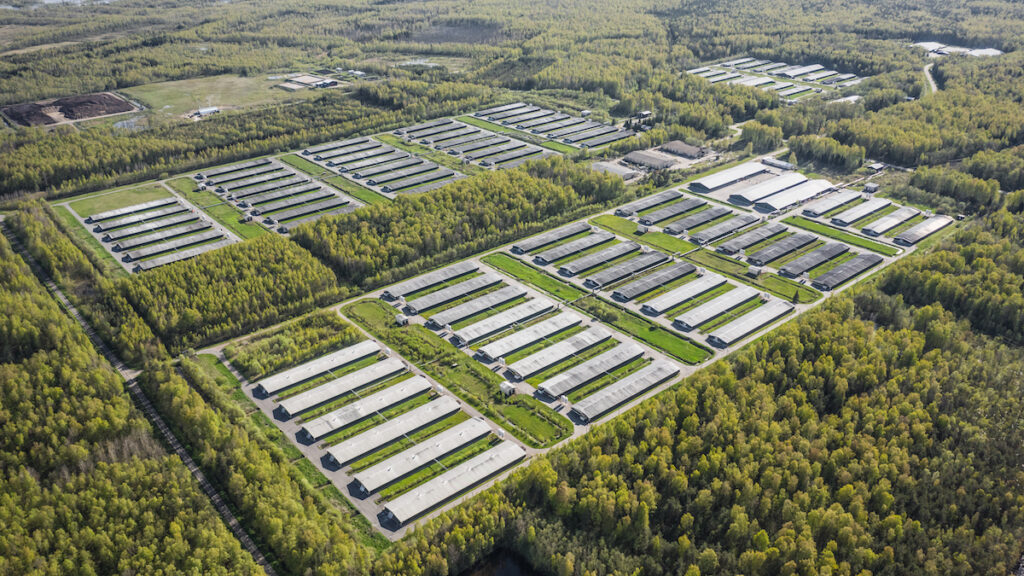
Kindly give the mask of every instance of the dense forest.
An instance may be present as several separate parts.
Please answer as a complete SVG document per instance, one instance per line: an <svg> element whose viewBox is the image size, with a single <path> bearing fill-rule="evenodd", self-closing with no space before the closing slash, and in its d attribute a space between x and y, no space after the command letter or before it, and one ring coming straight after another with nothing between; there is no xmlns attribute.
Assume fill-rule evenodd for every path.
<svg viewBox="0 0 1024 576"><path fill-rule="evenodd" d="M47 129L0 129L0 186L6 227L122 360L141 372L138 381L279 574L460 574L497 550L512 550L542 574L1003 575L1016 571L1024 539L1021 370L1024 362L1024 4L1012 0L678 1L654 0L353 2L346 0L211 3L163 0L41 4L34 0L7 0L0 10L0 105L225 74L264 80L295 72L356 68L377 76L313 95L234 109L196 123L146 110L145 128L127 129L105 120ZM533 460L502 481L389 544L239 392L237 380L216 359L190 350L267 328L223 350L246 378L258 378L362 338L328 304L620 203L671 181L662 173L633 188L580 162L677 140L745 152L779 150L814 170L853 174L866 158L916 170L879 176L888 197L970 219L878 275L583 436ZM181 462L166 453L126 394L122 380L6 242L0 242L0 574L256 574L261 572L223 524ZM597 152L585 150L506 171L481 173L434 192L368 207L301 227L290 240L271 234L134 277L117 277L42 200L160 177L520 100L618 122L651 110L650 130ZM705 62L741 56L811 64L870 77L859 85L785 106L773 92L712 83L683 73ZM998 58L928 57L909 43L927 40L1007 50ZM924 65L931 64L937 92L925 81Z"/></svg>
<svg viewBox="0 0 1024 576"><path fill-rule="evenodd" d="M501 487L434 521L380 560L380 574L456 573L497 547L512 549L547 574L641 573L646 574L1007 574L1019 558L1024 498L1015 487L1021 482L1020 385L1016 375L1024 366L1022 352L973 333L940 307L908 308L897 299L868 290L853 299L842 297L776 331L731 359L698 373L673 389L528 466Z"/></svg>
<svg viewBox="0 0 1024 576"><path fill-rule="evenodd" d="M576 165L559 156L528 163L526 171L503 171L489 172L458 181L431 194L399 197L395 202L375 205L345 215L324 218L298 229L293 236L295 241L332 266L342 282L366 288L387 284L416 273L493 247L593 212L596 206L622 197L625 187L620 179Z"/></svg>
<svg viewBox="0 0 1024 576"><path fill-rule="evenodd" d="M166 454L131 403L118 373L98 354L79 326L63 313L4 238L0 236L0 301L4 305L0 375L0 424L5 432L0 436L0 525L0 573L25 575L69 573L96 574L129 573L167 574L187 572L213 574L258 574L260 570L227 529L180 460Z"/></svg>

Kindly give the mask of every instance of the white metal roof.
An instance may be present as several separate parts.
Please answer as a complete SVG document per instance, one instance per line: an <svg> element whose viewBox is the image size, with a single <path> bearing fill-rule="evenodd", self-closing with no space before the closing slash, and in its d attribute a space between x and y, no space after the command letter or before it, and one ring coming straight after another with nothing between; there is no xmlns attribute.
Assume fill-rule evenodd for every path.
<svg viewBox="0 0 1024 576"><path fill-rule="evenodd" d="M898 226L920 214L920 210L912 207L902 207L872 222L861 230L868 235L879 236Z"/></svg>
<svg viewBox="0 0 1024 576"><path fill-rule="evenodd" d="M584 285L591 288L599 288L623 279L631 275L670 260L668 255L655 251L649 251L609 267L586 278Z"/></svg>
<svg viewBox="0 0 1024 576"><path fill-rule="evenodd" d="M382 361L372 364L366 367L283 400L279 403L279 407L289 417L293 416L374 382L396 375L405 371L406 367L402 361L396 358L388 358Z"/></svg>
<svg viewBox="0 0 1024 576"><path fill-rule="evenodd" d="M670 291L644 303L642 307L645 313L657 315L686 302L702 294L726 283L726 278L714 273L706 273L706 274Z"/></svg>
<svg viewBox="0 0 1024 576"><path fill-rule="evenodd" d="M614 348L603 353L549 379L538 386L538 390L553 398L566 394L587 383L605 375L623 366L644 355L644 348L633 342L625 342L618 345Z"/></svg>
<svg viewBox="0 0 1024 576"><path fill-rule="evenodd" d="M675 323L680 327L686 330L691 330L713 319L746 302L755 298L760 294L758 290L747 286L739 286L722 295L684 313L675 319Z"/></svg>
<svg viewBox="0 0 1024 576"><path fill-rule="evenodd" d="M751 214L740 214L693 234L690 238L699 244L704 245L735 232L760 220L760 218Z"/></svg>
<svg viewBox="0 0 1024 576"><path fill-rule="evenodd" d="M419 314L426 310L439 306L488 287L502 282L502 278L496 274L488 273L446 287L408 302L407 307L412 314Z"/></svg>
<svg viewBox="0 0 1024 576"><path fill-rule="evenodd" d="M693 181L690 185L690 189L693 191L695 186L704 190L713 191L738 181L767 171L767 167L759 162L747 162L736 166L704 177Z"/></svg>
<svg viewBox="0 0 1024 576"><path fill-rule="evenodd" d="M801 274L849 251L849 247L843 243L833 242L825 245L799 257L787 263L779 269L780 273L787 276L794 277L800 276Z"/></svg>
<svg viewBox="0 0 1024 576"><path fill-rule="evenodd" d="M892 204L890 200L882 198L872 198L872 199L848 209L831 218L833 224L844 226L851 224L867 216L885 208Z"/></svg>
<svg viewBox="0 0 1024 576"><path fill-rule="evenodd" d="M354 475L355 479L367 493L373 493L385 486L421 468L429 465L435 460L454 452L475 441L488 435L492 430L483 420L472 418L429 438Z"/></svg>
<svg viewBox="0 0 1024 576"><path fill-rule="evenodd" d="M527 291L520 286L507 286L448 309L431 316L428 323L436 327L442 327L453 324L493 307L498 306L525 295Z"/></svg>
<svg viewBox="0 0 1024 576"><path fill-rule="evenodd" d="M455 332L455 337L463 343L468 344L496 333L509 327L516 323L535 317L554 308L554 304L545 298L538 298L523 303L460 329Z"/></svg>
<svg viewBox="0 0 1024 576"><path fill-rule="evenodd" d="M583 251L613 239L614 235L608 232L602 230L546 250L535 256L536 261L546 264Z"/></svg>
<svg viewBox="0 0 1024 576"><path fill-rule="evenodd" d="M914 244L947 226L953 222L953 218L947 216L942 215L938 216L934 216L898 234L895 239L898 242L906 245L910 245Z"/></svg>
<svg viewBox="0 0 1024 576"><path fill-rule="evenodd" d="M833 188L833 184L826 180L820 179L811 180L775 194L756 202L755 208L762 211L771 212L784 210L792 206L809 200L824 192Z"/></svg>
<svg viewBox="0 0 1024 576"><path fill-rule="evenodd" d="M683 194L676 190L668 190L663 192L651 195L626 204L616 209L615 213L620 216L628 216L665 203L681 198Z"/></svg>
<svg viewBox="0 0 1024 576"><path fill-rule="evenodd" d="M773 299L749 313L742 316L717 329L710 334L708 339L712 344L722 346L729 346L745 336L783 316L793 310L793 305L782 300Z"/></svg>
<svg viewBox="0 0 1024 576"><path fill-rule="evenodd" d="M696 268L692 263L680 262L663 268L643 277L622 286L613 292L613 297L620 300L628 300L682 277L694 271Z"/></svg>
<svg viewBox="0 0 1024 576"><path fill-rule="evenodd" d="M387 503L385 510L400 523L403 524L475 485L525 457L526 451L512 442L503 442L497 446L451 469Z"/></svg>
<svg viewBox="0 0 1024 576"><path fill-rule="evenodd" d="M681 201L671 204L653 211L645 215L639 219L640 223L650 225L679 215L696 209L707 204L705 200L694 198L687 198Z"/></svg>
<svg viewBox="0 0 1024 576"><path fill-rule="evenodd" d="M803 213L808 216L817 217L836 209L861 197L861 193L853 190L843 189L836 193L827 196L808 205L803 209Z"/></svg>
<svg viewBox="0 0 1024 576"><path fill-rule="evenodd" d="M762 266L780 258L816 241L818 238L814 234L806 233L797 233L782 239L751 254L748 259L751 263L758 266Z"/></svg>
<svg viewBox="0 0 1024 576"><path fill-rule="evenodd" d="M559 268L559 272L566 275L574 275L591 269L630 253L640 250L640 245L635 242L621 242L599 251L573 260L563 265Z"/></svg>
<svg viewBox="0 0 1024 576"><path fill-rule="evenodd" d="M480 267L477 263L470 261L464 261L447 267L425 274L387 288L382 294L387 297L396 298L407 295L474 271Z"/></svg>
<svg viewBox="0 0 1024 576"><path fill-rule="evenodd" d="M381 348L377 342L370 340L366 340L310 361L306 362L295 367L263 379L258 385L258 389L265 395L273 395L291 386L358 360L379 352Z"/></svg>
<svg viewBox="0 0 1024 576"><path fill-rule="evenodd" d="M154 208L161 207L173 203L177 203L177 199L173 197L168 197L126 207L93 214L86 219L90 222L96 222L147 210Z"/></svg>
<svg viewBox="0 0 1024 576"><path fill-rule="evenodd" d="M731 194L729 198L730 202L745 205L752 204L776 193L807 181L806 177L799 173L791 172L757 183Z"/></svg>
<svg viewBox="0 0 1024 576"><path fill-rule="evenodd" d="M594 326L585 331L546 347L517 361L509 366L509 370L520 379L526 379L569 358L611 338L611 333L599 326Z"/></svg>
<svg viewBox="0 0 1024 576"><path fill-rule="evenodd" d="M310 438L317 439L356 422L377 412L388 408L421 393L428 391L432 387L424 377L416 376L337 409L303 424L302 431Z"/></svg>
<svg viewBox="0 0 1024 576"><path fill-rule="evenodd" d="M329 448L327 452L332 460L339 465L344 465L381 448L409 433L457 412L461 406L457 400L449 396L440 396L430 402L394 417L386 422L357 435Z"/></svg>
<svg viewBox="0 0 1024 576"><path fill-rule="evenodd" d="M781 233L785 232L787 229L783 224L772 222L737 236L719 245L717 250L727 254L733 254Z"/></svg>
<svg viewBox="0 0 1024 576"><path fill-rule="evenodd" d="M479 348L478 352L488 359L495 360L516 351L524 348L547 337L584 322L580 315L570 311L566 311L509 335Z"/></svg>
<svg viewBox="0 0 1024 576"><path fill-rule="evenodd" d="M680 370L676 365L666 361L658 360L644 368L604 388L573 405L572 411L580 415L585 421L591 421L621 404L678 374Z"/></svg>

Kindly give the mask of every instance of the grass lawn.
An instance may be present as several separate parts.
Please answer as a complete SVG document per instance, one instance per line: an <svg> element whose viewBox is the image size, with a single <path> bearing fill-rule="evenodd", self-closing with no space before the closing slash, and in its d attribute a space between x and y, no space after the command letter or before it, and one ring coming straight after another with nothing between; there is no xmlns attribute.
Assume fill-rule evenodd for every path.
<svg viewBox="0 0 1024 576"><path fill-rule="evenodd" d="M636 224L624 218L608 214L604 214L593 218L590 222L607 230L672 254L677 253L687 253L698 248L698 246L685 240L660 232L649 232L645 234L638 234Z"/></svg>
<svg viewBox="0 0 1024 576"><path fill-rule="evenodd" d="M397 326L394 322L394 309L379 300L364 299L348 305L343 310L344 314L364 328L409 361L414 363L433 379L530 446L547 448L572 433L572 427L569 421L546 406L531 398L516 396L506 399L501 394L499 388L502 378L489 370L432 332L420 325Z"/></svg>
<svg viewBox="0 0 1024 576"><path fill-rule="evenodd" d="M701 250L690 254L686 258L695 264L710 269L759 288L763 289L789 301L796 296L799 303L813 302L822 296L819 292L797 282L772 274L763 274L757 277L752 277L747 275L748 266L732 259L707 250Z"/></svg>
<svg viewBox="0 0 1024 576"><path fill-rule="evenodd" d="M323 167L295 154L289 154L278 158L281 162L309 175L318 177L325 174L330 174L332 173Z"/></svg>
<svg viewBox="0 0 1024 576"><path fill-rule="evenodd" d="M579 150L570 145L560 142L548 140L541 143L540 146L548 149L568 155L578 152Z"/></svg>
<svg viewBox="0 0 1024 576"><path fill-rule="evenodd" d="M534 267L504 253L492 253L480 259L485 263L563 301L572 301L586 295L584 291L574 286L563 282Z"/></svg>
<svg viewBox="0 0 1024 576"><path fill-rule="evenodd" d="M688 364L698 364L712 355L710 351L678 334L618 306L593 296L590 296L578 302L575 306L620 330Z"/></svg>
<svg viewBox="0 0 1024 576"><path fill-rule="evenodd" d="M389 198L349 180L342 176L335 176L323 180L327 183L358 200L368 205L390 202Z"/></svg>
<svg viewBox="0 0 1024 576"><path fill-rule="evenodd" d="M304 90L296 92L290 92L274 87L283 80L270 80L264 75L249 76L245 77L232 74L221 75L147 84L125 89L122 91L145 104L153 113L168 116L181 116L200 108L214 106L222 108L232 108L268 104L277 102L301 100L316 97L320 92L316 90Z"/></svg>
<svg viewBox="0 0 1024 576"><path fill-rule="evenodd" d="M824 224L799 216L792 216L783 220L783 222L851 245L863 248L888 256L894 256L900 253L899 249L894 247L875 242L854 234L848 233L828 225Z"/></svg>
<svg viewBox="0 0 1024 576"><path fill-rule="evenodd" d="M258 236L268 232L265 228L256 224L241 221L241 213L232 205L208 190L199 190L193 178L181 177L168 181L168 185L180 194L189 202L201 209L214 219L244 240Z"/></svg>
<svg viewBox="0 0 1024 576"><path fill-rule="evenodd" d="M171 196L170 192L159 184L153 183L147 185L94 195L89 197L71 202L67 205L76 213L84 218L94 214L126 207Z"/></svg>
<svg viewBox="0 0 1024 576"><path fill-rule="evenodd" d="M528 136L521 131L498 124L493 123L473 116L464 116L456 118L458 121L499 134L504 134L512 136Z"/></svg>
<svg viewBox="0 0 1024 576"><path fill-rule="evenodd" d="M54 211L63 226L75 239L78 245L83 245L94 252L98 256L102 266L101 272L108 277L128 276L128 272L118 262L111 252L106 249L99 240L89 233L67 208L63 206L53 206Z"/></svg>
<svg viewBox="0 0 1024 576"><path fill-rule="evenodd" d="M443 152L418 144L412 143L392 134L379 134L373 137L386 144L442 166L455 170L464 174L470 175L482 172L487 169L474 164L463 164L459 158Z"/></svg>

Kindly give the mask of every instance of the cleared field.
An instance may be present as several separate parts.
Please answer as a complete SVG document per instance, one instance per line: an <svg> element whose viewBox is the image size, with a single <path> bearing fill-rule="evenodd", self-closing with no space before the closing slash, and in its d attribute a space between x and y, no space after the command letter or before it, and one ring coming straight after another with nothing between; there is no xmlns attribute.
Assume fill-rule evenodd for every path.
<svg viewBox="0 0 1024 576"><path fill-rule="evenodd" d="M697 364L710 357L712 352L681 336L631 312L593 296L589 296L575 304L578 308L590 314L620 330L688 364Z"/></svg>
<svg viewBox="0 0 1024 576"><path fill-rule="evenodd" d="M224 75L156 83L142 85L126 89L123 92L142 102L156 114L163 114L169 116L180 116L200 108L214 106L222 108L234 108L311 98L319 94L317 90L304 90L296 92L289 92L273 87L284 80L270 80L265 76L245 77L229 74Z"/></svg>
<svg viewBox="0 0 1024 576"><path fill-rule="evenodd" d="M76 213L84 218L97 213L126 207L158 199L170 197L171 193L159 184L153 183L147 185L109 192L104 192L71 202L67 205Z"/></svg>
<svg viewBox="0 0 1024 576"><path fill-rule="evenodd" d="M205 212L212 218L244 240L264 234L268 230L258 225L240 221L241 214L233 206L211 192L207 190L198 190L195 182L192 178L180 177L167 182L171 187L188 201Z"/></svg>
<svg viewBox="0 0 1024 576"><path fill-rule="evenodd" d="M483 257L482 261L504 272L559 299L566 301L572 301L587 294L574 286L565 283L528 264L502 253L494 253Z"/></svg>
<svg viewBox="0 0 1024 576"><path fill-rule="evenodd" d="M847 244L863 248L888 256L894 256L899 254L900 250L894 247L874 242L860 236L848 233L818 222L810 220L801 216L791 216L782 221L786 223L825 236L838 240Z"/></svg>
<svg viewBox="0 0 1024 576"><path fill-rule="evenodd" d="M318 176L331 173L328 170L295 154L289 154L278 158L281 162L309 175Z"/></svg>
<svg viewBox="0 0 1024 576"><path fill-rule="evenodd" d="M649 232L645 234L638 234L635 223L626 219L605 213L592 219L591 223L615 233L670 253L687 253L699 247L695 244L661 232Z"/></svg>
<svg viewBox="0 0 1024 576"><path fill-rule="evenodd" d="M368 205L373 204L390 202L390 199L349 180L341 176L335 176L324 180L325 182L358 200Z"/></svg>

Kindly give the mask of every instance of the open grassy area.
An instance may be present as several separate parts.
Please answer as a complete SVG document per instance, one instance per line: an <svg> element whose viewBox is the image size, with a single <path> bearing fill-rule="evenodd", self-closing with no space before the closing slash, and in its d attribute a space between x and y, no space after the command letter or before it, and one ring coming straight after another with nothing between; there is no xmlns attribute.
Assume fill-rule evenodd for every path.
<svg viewBox="0 0 1024 576"><path fill-rule="evenodd" d="M343 311L346 316L363 327L407 360L414 363L433 379L530 446L547 448L572 433L572 427L569 421L535 399L521 396L503 397L499 388L502 378L457 349L451 344L420 325L397 326L394 321L395 310L379 300L364 299L346 306Z"/></svg>
<svg viewBox="0 0 1024 576"><path fill-rule="evenodd" d="M318 177L325 174L332 174L327 169L304 158L296 154L289 154L280 157L279 160L283 163L309 175Z"/></svg>
<svg viewBox="0 0 1024 576"><path fill-rule="evenodd" d="M649 320L594 296L590 296L577 302L575 306L620 330L688 364L698 364L711 356L711 351Z"/></svg>
<svg viewBox="0 0 1024 576"><path fill-rule="evenodd" d="M899 254L900 250L894 247L875 242L854 234L848 233L828 225L799 216L792 216L783 220L783 222L851 245L863 248L888 256L893 256Z"/></svg>
<svg viewBox="0 0 1024 576"><path fill-rule="evenodd" d="M580 289L563 282L532 266L504 253L492 253L480 259L485 263L563 301L573 301L587 294Z"/></svg>
<svg viewBox="0 0 1024 576"><path fill-rule="evenodd" d="M76 213L83 218L102 212L126 207L171 196L171 193L158 183L152 183L147 185L124 189L107 193L101 193L70 202L68 206Z"/></svg>
<svg viewBox="0 0 1024 576"><path fill-rule="evenodd" d="M453 169L464 174L470 175L482 172L487 169L474 164L463 164L459 158L443 152L418 144L412 143L392 134L378 134L374 138L397 149L403 150L423 159L428 160L436 164Z"/></svg>
<svg viewBox="0 0 1024 576"><path fill-rule="evenodd" d="M578 152L579 150L570 145L560 142L550 140L546 140L540 144L541 147L568 155Z"/></svg>
<svg viewBox="0 0 1024 576"><path fill-rule="evenodd" d="M774 294L789 301L793 301L795 296L797 303L809 303L821 298L821 294L815 290L799 283L773 274L765 274L755 277L747 276L748 266L730 258L724 257L716 253L703 249L687 255L686 259L699 266L704 267L762 289Z"/></svg>
<svg viewBox="0 0 1024 576"><path fill-rule="evenodd" d="M214 106L224 109L268 104L287 101L292 101L316 97L320 93L315 90L306 90L291 92L273 87L284 80L269 80L266 75L243 76L226 74L215 76L210 76L147 84L124 89L123 92L145 104L153 113L168 116L181 116L200 108Z"/></svg>
<svg viewBox="0 0 1024 576"><path fill-rule="evenodd" d="M181 177L168 181L168 184L186 200L204 211L212 218L244 240L267 233L267 229L256 224L241 221L241 213L232 205L208 190L199 190L194 180L187 177Z"/></svg>
<svg viewBox="0 0 1024 576"><path fill-rule="evenodd" d="M698 248L698 246L685 240L660 232L649 232L645 234L639 234L635 223L624 218L608 214L604 214L591 219L591 223L617 234L627 237L633 240L672 254L677 253L687 253Z"/></svg>
<svg viewBox="0 0 1024 576"><path fill-rule="evenodd" d="M324 180L325 182L358 200L368 205L390 202L390 199L374 191L364 187L342 176L334 176Z"/></svg>
<svg viewBox="0 0 1024 576"><path fill-rule="evenodd" d="M102 273L108 277L128 276L128 272L124 269L111 252L106 249L96 237L89 233L67 208L63 206L53 206L54 212L64 228L75 240L79 246L83 246L95 253L102 265Z"/></svg>

